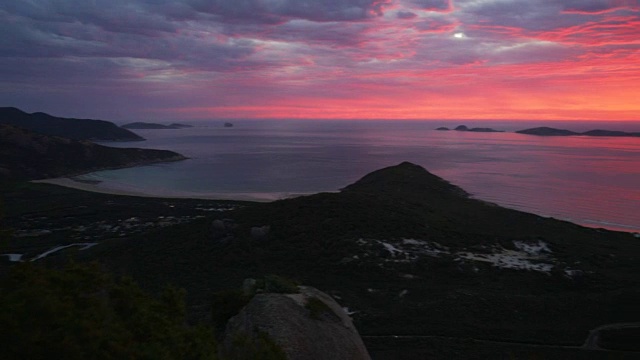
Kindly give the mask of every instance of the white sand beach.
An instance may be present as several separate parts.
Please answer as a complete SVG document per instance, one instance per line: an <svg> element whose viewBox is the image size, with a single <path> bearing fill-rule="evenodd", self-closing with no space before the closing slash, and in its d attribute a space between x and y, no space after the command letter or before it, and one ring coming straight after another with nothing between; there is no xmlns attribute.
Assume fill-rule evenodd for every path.
<svg viewBox="0 0 640 360"><path fill-rule="evenodd" d="M31 182L49 184L71 188L79 190L115 195L143 197L164 198L189 199L224 200L250 201L259 202L267 202L303 195L305 194L271 193L182 193L154 194L136 191L118 189L101 186L102 183L94 183L76 180L68 177L62 177L60 178L55 178L31 181Z"/></svg>

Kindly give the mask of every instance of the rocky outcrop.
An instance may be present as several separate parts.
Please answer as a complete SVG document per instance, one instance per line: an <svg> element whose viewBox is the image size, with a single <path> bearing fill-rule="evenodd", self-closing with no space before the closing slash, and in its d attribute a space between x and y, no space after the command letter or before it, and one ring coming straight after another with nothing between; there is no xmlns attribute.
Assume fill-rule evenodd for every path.
<svg viewBox="0 0 640 360"><path fill-rule="evenodd" d="M250 231L250 232L252 239L257 240L265 240L267 237L270 230L270 226L268 225L264 225L266 226L252 227Z"/></svg>
<svg viewBox="0 0 640 360"><path fill-rule="evenodd" d="M216 219L212 221L211 228L211 234L214 240L221 243L225 244L232 241L234 238L234 231L237 227L233 219Z"/></svg>
<svg viewBox="0 0 640 360"><path fill-rule="evenodd" d="M222 346L222 353L230 358L244 349L237 349L238 339L242 338L257 339L266 335L282 349L289 360L346 360L371 359L352 321L342 308L328 295L314 288L301 286L299 294L258 294L234 317L228 321Z"/></svg>

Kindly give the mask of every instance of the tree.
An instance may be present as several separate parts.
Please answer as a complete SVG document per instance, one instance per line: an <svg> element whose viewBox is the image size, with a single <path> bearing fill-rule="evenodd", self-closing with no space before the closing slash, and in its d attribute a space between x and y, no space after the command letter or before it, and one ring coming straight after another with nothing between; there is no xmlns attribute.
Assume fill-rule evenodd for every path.
<svg viewBox="0 0 640 360"><path fill-rule="evenodd" d="M216 344L212 328L204 327L188 327L185 321L184 292L170 287L158 299L145 293L130 279L114 279L95 265L83 265L71 264L61 270L48 269L30 264L17 264L0 283L0 343L3 359L110 359L217 359Z"/></svg>

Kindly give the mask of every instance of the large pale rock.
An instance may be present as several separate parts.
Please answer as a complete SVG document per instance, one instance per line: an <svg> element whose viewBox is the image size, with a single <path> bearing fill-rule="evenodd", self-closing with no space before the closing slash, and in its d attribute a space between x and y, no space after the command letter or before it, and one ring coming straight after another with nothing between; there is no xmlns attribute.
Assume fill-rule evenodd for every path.
<svg viewBox="0 0 640 360"><path fill-rule="evenodd" d="M223 342L224 351L233 357L233 339L240 335L255 339L260 332L265 333L284 350L288 359L295 360L350 360L371 359L359 335L350 318L340 306L328 295L314 288L300 286L300 294L257 294L235 317L231 318L227 324ZM313 298L319 300L327 306L320 306L320 311L312 312L306 306L307 302Z"/></svg>

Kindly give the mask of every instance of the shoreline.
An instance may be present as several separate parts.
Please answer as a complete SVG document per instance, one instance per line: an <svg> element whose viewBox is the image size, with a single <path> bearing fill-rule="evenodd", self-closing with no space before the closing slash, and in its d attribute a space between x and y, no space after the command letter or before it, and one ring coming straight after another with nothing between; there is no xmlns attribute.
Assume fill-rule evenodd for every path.
<svg viewBox="0 0 640 360"><path fill-rule="evenodd" d="M166 194L160 195L128 190L123 190L110 188L106 188L98 186L99 183L92 183L83 181L79 181L70 177L61 177L57 178L35 180L29 181L32 183L48 184L70 188L77 190L113 195L151 198L172 199L216 200L237 201L264 202L270 202L293 197L307 195L309 194L289 194L281 193L277 194L259 193L218 193L196 194Z"/></svg>
<svg viewBox="0 0 640 360"><path fill-rule="evenodd" d="M61 177L48 179L33 180L29 182L47 184L71 188L77 190L119 196L127 196L148 198L169 199L217 200L224 201L243 201L265 203L301 196L310 195L316 193L301 193L297 194L285 193L228 193L184 194L152 194L136 191L106 188L98 186L101 182L85 181L68 177ZM577 221L573 219L565 219L553 216L537 214L540 216L569 222L577 225L594 229L603 229L611 231L624 232L634 234L640 234L640 230L622 225L616 224L603 223L591 220ZM487 202L471 195L470 198L480 201ZM492 205L504 207L493 202ZM508 208L513 210L522 211L512 208Z"/></svg>

